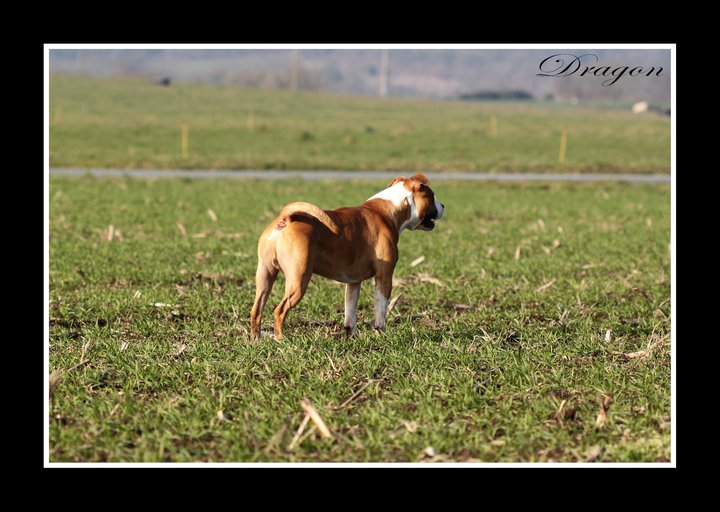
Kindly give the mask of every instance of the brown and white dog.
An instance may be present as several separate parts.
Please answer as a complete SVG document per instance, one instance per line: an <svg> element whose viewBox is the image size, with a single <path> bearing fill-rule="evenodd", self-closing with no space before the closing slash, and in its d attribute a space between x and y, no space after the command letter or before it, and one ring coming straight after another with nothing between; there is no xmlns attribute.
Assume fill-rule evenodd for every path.
<svg viewBox="0 0 720 512"><path fill-rule="evenodd" d="M386 189L371 197L360 206L323 210L309 203L297 202L286 205L275 220L263 231L258 243L258 265L256 275L256 297L251 313L251 336L260 337L262 313L280 269L285 275L285 293L274 312L274 334L276 339L282 339L284 321L288 312L303 298L312 275L317 274L346 284L344 329L348 336L356 332L356 314L361 282L375 276L375 329L384 329L388 303L391 293L393 272L398 259L398 242L400 233L405 229L431 231L444 212L444 205L437 201L426 177L421 173L410 178L402 177L395 178Z"/></svg>

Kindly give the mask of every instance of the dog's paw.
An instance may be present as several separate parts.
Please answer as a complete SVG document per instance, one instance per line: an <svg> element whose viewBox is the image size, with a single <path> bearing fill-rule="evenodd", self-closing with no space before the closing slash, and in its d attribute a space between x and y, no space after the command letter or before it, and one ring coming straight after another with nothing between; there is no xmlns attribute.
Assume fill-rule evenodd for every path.
<svg viewBox="0 0 720 512"><path fill-rule="evenodd" d="M249 337L250 341L257 343L267 339L272 339L274 335L273 331L262 330L256 333L251 333Z"/></svg>

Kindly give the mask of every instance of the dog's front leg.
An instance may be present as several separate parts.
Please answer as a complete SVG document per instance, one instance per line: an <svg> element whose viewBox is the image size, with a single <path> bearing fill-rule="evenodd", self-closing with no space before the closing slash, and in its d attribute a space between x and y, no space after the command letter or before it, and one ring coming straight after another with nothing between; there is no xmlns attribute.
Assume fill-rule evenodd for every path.
<svg viewBox="0 0 720 512"><path fill-rule="evenodd" d="M375 318L374 327L378 330L385 330L387 309L392 289L392 274L384 274L382 275L376 275L375 282L375 299L374 303L375 309Z"/></svg>
<svg viewBox="0 0 720 512"><path fill-rule="evenodd" d="M356 333L356 317L361 283L347 283L345 291L345 306L344 327L346 338Z"/></svg>

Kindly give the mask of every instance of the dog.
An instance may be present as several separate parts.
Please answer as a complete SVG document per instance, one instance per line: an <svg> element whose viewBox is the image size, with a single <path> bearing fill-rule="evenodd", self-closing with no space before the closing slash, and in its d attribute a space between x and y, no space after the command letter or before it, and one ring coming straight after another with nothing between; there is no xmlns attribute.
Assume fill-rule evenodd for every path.
<svg viewBox="0 0 720 512"><path fill-rule="evenodd" d="M387 188L376 194L359 206L325 210L307 202L296 202L286 205L260 236L258 244L258 264L256 274L256 294L250 317L252 338L260 338L262 314L273 285L281 269L285 276L285 293L274 311L274 339L282 339L284 322L288 313L303 298L312 275L316 274L346 284L344 327L346 337L356 333L356 315L361 282L375 276L374 327L378 330L384 330L388 303L392 288L392 277L398 258L398 244L400 233L407 230L433 231L436 220L442 218L445 208L436 198L425 175L418 173L410 178L398 177L391 181Z"/></svg>

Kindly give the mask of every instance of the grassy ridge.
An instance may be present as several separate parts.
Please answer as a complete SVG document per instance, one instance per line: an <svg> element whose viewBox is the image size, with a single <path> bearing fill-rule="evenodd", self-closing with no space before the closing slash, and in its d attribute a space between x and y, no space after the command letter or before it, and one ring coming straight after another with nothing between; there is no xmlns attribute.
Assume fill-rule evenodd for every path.
<svg viewBox="0 0 720 512"><path fill-rule="evenodd" d="M156 181L50 178L50 368L64 371L54 396L54 413L50 421L50 458L55 461L575 461L667 461L670 455L670 249L669 186L439 183L433 188L448 209L434 232L403 233L393 295L399 297L385 334L377 338L372 331L372 286L365 282L361 292L357 338L342 339L343 288L315 276L304 300L289 314L285 340L251 343L247 338L248 317L254 294L255 247L258 235L283 204L300 199L328 208L358 203L378 190L379 184L160 180ZM314 432L289 449L303 415L299 400L309 398L336 436L324 441ZM613 396L604 426L596 426L602 394ZM265 329L284 286L280 277L266 311ZM341 407L351 395L368 383L356 399ZM426 261L412 268L410 262L423 254Z"/></svg>
<svg viewBox="0 0 720 512"><path fill-rule="evenodd" d="M55 76L50 81L50 166L153 168L349 169L508 172L605 172L670 173L670 121L654 114L636 115L626 112L581 108L563 108L526 104L486 104L445 101L427 101L340 96L305 92L271 91L224 86L180 84L162 88L147 81ZM564 166L557 163L561 130L568 130L567 158ZM181 124L189 125L189 155L184 159L181 152ZM491 135L492 116L497 119L497 136Z"/></svg>

